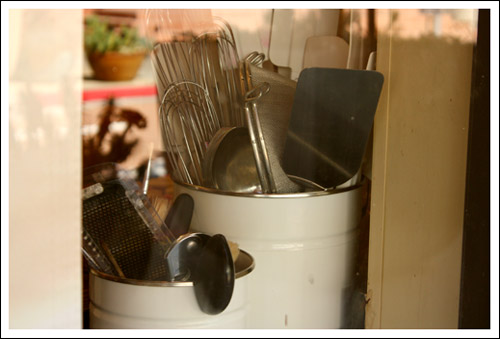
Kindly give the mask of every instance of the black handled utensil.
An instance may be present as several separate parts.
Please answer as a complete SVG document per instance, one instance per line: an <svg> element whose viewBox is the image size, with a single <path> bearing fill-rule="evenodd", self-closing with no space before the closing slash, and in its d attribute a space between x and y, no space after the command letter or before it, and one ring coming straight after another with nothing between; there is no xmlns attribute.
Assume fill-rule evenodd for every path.
<svg viewBox="0 0 500 339"><path fill-rule="evenodd" d="M194 207L194 200L190 195L186 194L181 194L177 196L165 219L165 223L169 229L172 234L177 238L189 231L191 221Z"/></svg>
<svg viewBox="0 0 500 339"><path fill-rule="evenodd" d="M234 265L229 246L224 236L220 234L216 234L208 240L199 257L198 263L193 273L194 290L200 309L205 313L213 315L218 314L225 310L231 300L234 288L235 278L235 272Z"/></svg>

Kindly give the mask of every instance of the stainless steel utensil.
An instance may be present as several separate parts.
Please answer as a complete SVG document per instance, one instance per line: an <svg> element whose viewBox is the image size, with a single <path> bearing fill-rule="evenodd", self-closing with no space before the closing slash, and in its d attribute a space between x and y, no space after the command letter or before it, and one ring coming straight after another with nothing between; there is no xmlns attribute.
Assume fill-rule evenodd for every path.
<svg viewBox="0 0 500 339"><path fill-rule="evenodd" d="M208 30L196 37L193 41L193 48L191 52L192 60L192 70L195 81L203 86L208 92L221 122L221 126L243 126L245 122L241 113L240 84L238 80L239 72L238 68L239 59L232 30L229 24L219 17L213 17L214 23L212 30Z"/></svg>
<svg viewBox="0 0 500 339"><path fill-rule="evenodd" d="M261 127L269 159L270 166L275 184L276 189L276 193L293 193L302 191L302 187L290 179L283 169L281 165L288 126L293 104L296 86L296 82L288 79L274 72L264 69L250 63L248 76L252 86L259 86L263 84L269 84L269 93L261 98L256 104Z"/></svg>
<svg viewBox="0 0 500 339"><path fill-rule="evenodd" d="M151 58L156 79L160 99L171 84L184 81L196 82L205 89L214 105L214 109L222 126L243 126L244 120L241 113L239 96L240 92L238 78L239 74L238 67L239 58L232 29L223 19L216 17L208 17L201 25L196 21L190 20L188 15L184 13L175 25L171 23L170 10L159 9L147 11L147 25L149 31L164 31L163 38L156 44L151 52Z"/></svg>
<svg viewBox="0 0 500 339"><path fill-rule="evenodd" d="M269 166L269 162L257 113L254 103L270 89L266 83L249 91L245 97L245 112L247 120L248 128L243 127L221 128L215 135L209 145L203 165L204 182L205 186L231 192L259 192L272 193L273 182Z"/></svg>
<svg viewBox="0 0 500 339"><path fill-rule="evenodd" d="M81 248L84 256L90 267L96 270L107 274L114 275L118 275L118 272L114 268L112 263L109 259L108 256L98 243L96 243L84 227L82 230L82 243Z"/></svg>
<svg viewBox="0 0 500 339"><path fill-rule="evenodd" d="M241 74L241 87L245 90L244 97L245 112L247 121L248 131L242 128L224 128L218 131L209 145L203 166L204 184L208 187L234 192L289 193L302 191L303 187L292 181L283 171L280 164L280 158L286 137L286 130L295 88L294 83L277 75L272 74L255 66L251 62L257 63L263 56L256 52L246 57L240 68ZM262 107L265 114L265 125L260 118ZM270 79L274 87L264 80Z"/></svg>
<svg viewBox="0 0 500 339"><path fill-rule="evenodd" d="M203 20L192 21L191 15L195 13L188 10L176 9L147 9L145 15L145 31L150 41L155 44L150 54L157 85L160 101L168 86L172 83L180 81L194 81L194 75L192 71L192 58L191 53L193 46L193 39L199 34L208 29L211 30L213 25L211 13L198 13L203 15Z"/></svg>
<svg viewBox="0 0 500 339"><path fill-rule="evenodd" d="M249 62L250 65L258 66L262 66L263 63L265 59L265 54L255 51L250 53L245 57L245 60Z"/></svg>
<svg viewBox="0 0 500 339"><path fill-rule="evenodd" d="M113 274L120 274L120 270L125 277L134 279L159 280L164 280L168 278L167 266L163 258L164 253L170 246L174 238L165 227L161 227L163 223L155 212L146 196L142 195L138 186L133 181L123 177L119 178L117 172L107 164L89 168L84 171L83 217L84 241L86 236L92 239L92 244L100 246L100 254L107 259L107 266L113 267Z"/></svg>
<svg viewBox="0 0 500 339"><path fill-rule="evenodd" d="M257 171L253 150L251 144L248 129L245 127L222 127L215 135L209 145L203 165L204 186L224 191L252 193L262 192L262 189Z"/></svg>
<svg viewBox="0 0 500 339"><path fill-rule="evenodd" d="M253 150L255 162L263 193L276 193L276 187L267 150L258 115L256 102L264 95L269 92L269 84L265 83L258 87L252 88L248 82L245 90L247 91L244 96L244 107L250 139ZM243 70L248 74L248 62L244 62ZM249 79L248 75L246 79Z"/></svg>
<svg viewBox="0 0 500 339"><path fill-rule="evenodd" d="M198 185L202 185L202 162L209 143L216 132L220 129L221 125L207 91L198 83L186 81L171 84L163 96L159 110L160 130L169 161L173 169L173 176L183 182Z"/></svg>
<svg viewBox="0 0 500 339"><path fill-rule="evenodd" d="M168 42L162 42L155 45L150 54L152 64L158 92L160 100L170 84L180 81L194 81L194 77L192 73L191 58L190 52L192 49L192 41L170 41Z"/></svg>

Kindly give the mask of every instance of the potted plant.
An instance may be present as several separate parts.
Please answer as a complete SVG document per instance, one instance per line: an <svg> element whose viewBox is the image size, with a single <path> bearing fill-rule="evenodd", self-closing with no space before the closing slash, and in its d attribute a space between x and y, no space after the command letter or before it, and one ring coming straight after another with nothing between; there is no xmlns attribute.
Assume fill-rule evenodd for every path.
<svg viewBox="0 0 500 339"><path fill-rule="evenodd" d="M94 15L87 17L85 21L84 38L85 52L90 65L94 73L94 79L112 81L121 81L133 79L136 75L146 54L147 49L147 42L144 38L140 37L136 28L122 25L123 26L114 27L99 17Z"/></svg>

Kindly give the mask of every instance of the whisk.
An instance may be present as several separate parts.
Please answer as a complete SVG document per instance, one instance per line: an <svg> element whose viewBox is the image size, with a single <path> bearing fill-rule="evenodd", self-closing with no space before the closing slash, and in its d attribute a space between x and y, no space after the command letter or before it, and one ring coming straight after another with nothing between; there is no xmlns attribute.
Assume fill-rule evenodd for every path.
<svg viewBox="0 0 500 339"><path fill-rule="evenodd" d="M191 58L192 42L195 36L200 33L200 29L193 25L189 19L189 14L194 12L180 9L147 9L145 17L145 26L146 34L150 40L154 42L154 46L150 54L156 80L160 101L169 84L179 81L194 81L193 71L191 65ZM205 23L201 22L204 31L213 24L205 21ZM211 13L206 13L205 17L211 18Z"/></svg>
<svg viewBox="0 0 500 339"><path fill-rule="evenodd" d="M216 111L223 127L228 127L243 126L245 122L241 104L239 74L239 58L236 47L233 33L230 26L225 21L220 18L215 17L213 29L197 36L193 42L192 56L193 60L193 72L195 81L201 84L208 92L215 106Z"/></svg>
<svg viewBox="0 0 500 339"><path fill-rule="evenodd" d="M159 110L161 134L173 172L175 178L189 184L202 185L202 163L210 141L221 125L218 115L206 89L198 83L190 81L183 81L170 84L163 96Z"/></svg>
<svg viewBox="0 0 500 339"><path fill-rule="evenodd" d="M151 53L151 59L153 66L155 78L160 99L165 92L169 85L177 81L194 81L191 58L191 52L192 46L191 42L183 41L173 41L166 43L160 43L155 45Z"/></svg>
<svg viewBox="0 0 500 339"><path fill-rule="evenodd" d="M154 30L157 43L151 52L151 57L160 99L168 88L170 84L183 81L191 81L200 84L207 92L214 105L215 111L222 126L242 126L245 122L240 103L239 74L238 66L239 60L234 37L231 27L223 19L206 15L200 15L193 21L193 10L176 11L172 10L148 10L146 22L149 31Z"/></svg>

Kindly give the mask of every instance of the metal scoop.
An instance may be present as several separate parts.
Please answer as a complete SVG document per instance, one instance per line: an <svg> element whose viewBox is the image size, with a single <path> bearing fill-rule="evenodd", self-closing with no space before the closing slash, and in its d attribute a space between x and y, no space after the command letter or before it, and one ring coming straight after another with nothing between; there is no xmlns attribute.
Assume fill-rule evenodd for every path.
<svg viewBox="0 0 500 339"><path fill-rule="evenodd" d="M262 190L254 158L253 150L251 145L247 127L224 127L217 132L208 147L203 166L204 186L224 191L248 193L258 192Z"/></svg>
<svg viewBox="0 0 500 339"><path fill-rule="evenodd" d="M275 186L265 145L256 109L255 102L269 91L269 84L264 84L245 93L245 113L248 125L248 129L244 127L222 128L215 134L208 147L204 158L203 169L204 184L209 187L232 192L253 192L260 191L264 193L275 193Z"/></svg>

